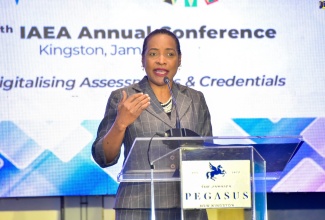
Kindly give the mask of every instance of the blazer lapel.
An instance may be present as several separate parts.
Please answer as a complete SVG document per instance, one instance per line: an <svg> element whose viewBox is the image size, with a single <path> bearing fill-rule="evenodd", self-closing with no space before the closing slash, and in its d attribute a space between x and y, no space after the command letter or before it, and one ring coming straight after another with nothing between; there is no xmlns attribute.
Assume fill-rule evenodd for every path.
<svg viewBox="0 0 325 220"><path fill-rule="evenodd" d="M185 95L186 87L183 89L182 89L174 83L172 89L174 96L176 100L178 111L180 120L180 122L182 118L188 110L190 106L192 103L192 99ZM175 106L173 106L172 117L172 121L176 121L176 113ZM182 123L181 124L182 126Z"/></svg>
<svg viewBox="0 0 325 220"><path fill-rule="evenodd" d="M175 127L175 124L171 122L175 121L176 120L171 120L168 116L164 111L160 103L157 99L148 82L147 77L144 77L139 83L134 85L133 88L138 91L149 95L151 99L150 100L150 104L146 110L144 110L148 112L166 124L170 127Z"/></svg>
<svg viewBox="0 0 325 220"><path fill-rule="evenodd" d="M153 92L151 91L152 92L148 92L148 93L151 98L150 103L151 103L147 109L145 110L147 111L151 114L155 116L166 124L171 127L172 127L176 126L172 123L173 119L172 121L164 111L160 103L157 99Z"/></svg>

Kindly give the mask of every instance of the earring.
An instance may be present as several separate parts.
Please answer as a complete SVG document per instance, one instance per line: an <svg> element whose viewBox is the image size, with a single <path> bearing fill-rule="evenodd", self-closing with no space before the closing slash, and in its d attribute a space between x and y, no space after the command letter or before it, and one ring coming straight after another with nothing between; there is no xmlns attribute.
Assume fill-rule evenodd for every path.
<svg viewBox="0 0 325 220"><path fill-rule="evenodd" d="M178 70L179 72L181 69L181 65L179 65Z"/></svg>

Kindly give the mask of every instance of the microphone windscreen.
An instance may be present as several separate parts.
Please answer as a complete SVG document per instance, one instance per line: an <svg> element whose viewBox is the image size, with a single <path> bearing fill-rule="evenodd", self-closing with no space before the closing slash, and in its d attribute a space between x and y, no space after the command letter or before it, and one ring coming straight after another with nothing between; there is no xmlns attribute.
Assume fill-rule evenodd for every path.
<svg viewBox="0 0 325 220"><path fill-rule="evenodd" d="M169 83L169 79L166 75L164 78L164 83L167 84Z"/></svg>

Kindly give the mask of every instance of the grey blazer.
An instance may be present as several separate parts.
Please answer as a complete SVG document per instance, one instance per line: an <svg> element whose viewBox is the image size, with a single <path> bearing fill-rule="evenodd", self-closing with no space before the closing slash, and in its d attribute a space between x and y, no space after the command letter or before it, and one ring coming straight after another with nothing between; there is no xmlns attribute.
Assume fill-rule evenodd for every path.
<svg viewBox="0 0 325 220"><path fill-rule="evenodd" d="M175 128L176 120L176 112L173 105L170 119L166 114L149 85L146 75L140 82L117 90L112 92L108 100L104 117L99 126L96 139L93 144L92 149L92 154L95 161L102 167L106 167L111 166L117 163L119 155L111 163L107 163L103 153L102 142L103 138L109 130L114 122L117 114L117 106L122 97L122 90L125 90L129 96L136 93L142 92L149 95L151 104L138 118L135 122L128 126L126 130L123 142L124 146L124 156L126 158L136 137L152 137L158 131L163 132L171 128ZM179 84L173 83L172 91L175 97L179 113L179 117L181 122L181 127L190 129L202 136L212 136L212 130L210 114L203 93ZM146 183L120 183L116 198L115 208L150 208L150 184ZM155 186L155 200L157 208L173 208L180 207L180 189L178 183L165 182L167 183L157 183ZM147 161L146 156L142 161Z"/></svg>

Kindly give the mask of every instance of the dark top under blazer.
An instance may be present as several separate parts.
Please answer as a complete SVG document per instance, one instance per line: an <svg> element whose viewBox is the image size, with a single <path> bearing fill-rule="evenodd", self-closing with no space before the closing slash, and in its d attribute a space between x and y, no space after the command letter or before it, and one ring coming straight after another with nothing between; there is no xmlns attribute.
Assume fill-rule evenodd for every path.
<svg viewBox="0 0 325 220"><path fill-rule="evenodd" d="M176 111L173 105L170 119L164 111L160 103L157 99L150 86L146 75L140 82L114 91L111 94L108 100L104 117L99 126L96 139L92 147L92 154L95 161L102 167L107 167L116 164L119 158L120 154L110 163L107 163L104 154L102 144L103 138L110 129L114 122L117 115L117 108L119 103L122 98L122 91L125 90L128 96L137 93L141 93L148 94L151 98L149 107L141 113L141 114L132 124L127 127L123 141L124 147L124 157L126 158L136 137L151 137L158 131L163 132L171 128L175 128L176 120ZM204 97L202 93L188 87L173 83L172 91L175 97L179 113L179 117L181 122L181 127L192 130L202 136L212 136L212 130L210 114ZM150 183L120 183L116 198L115 208L150 208ZM157 208L169 208L180 207L179 183L167 183L159 183L155 185L156 205ZM143 160L147 160L146 156Z"/></svg>

